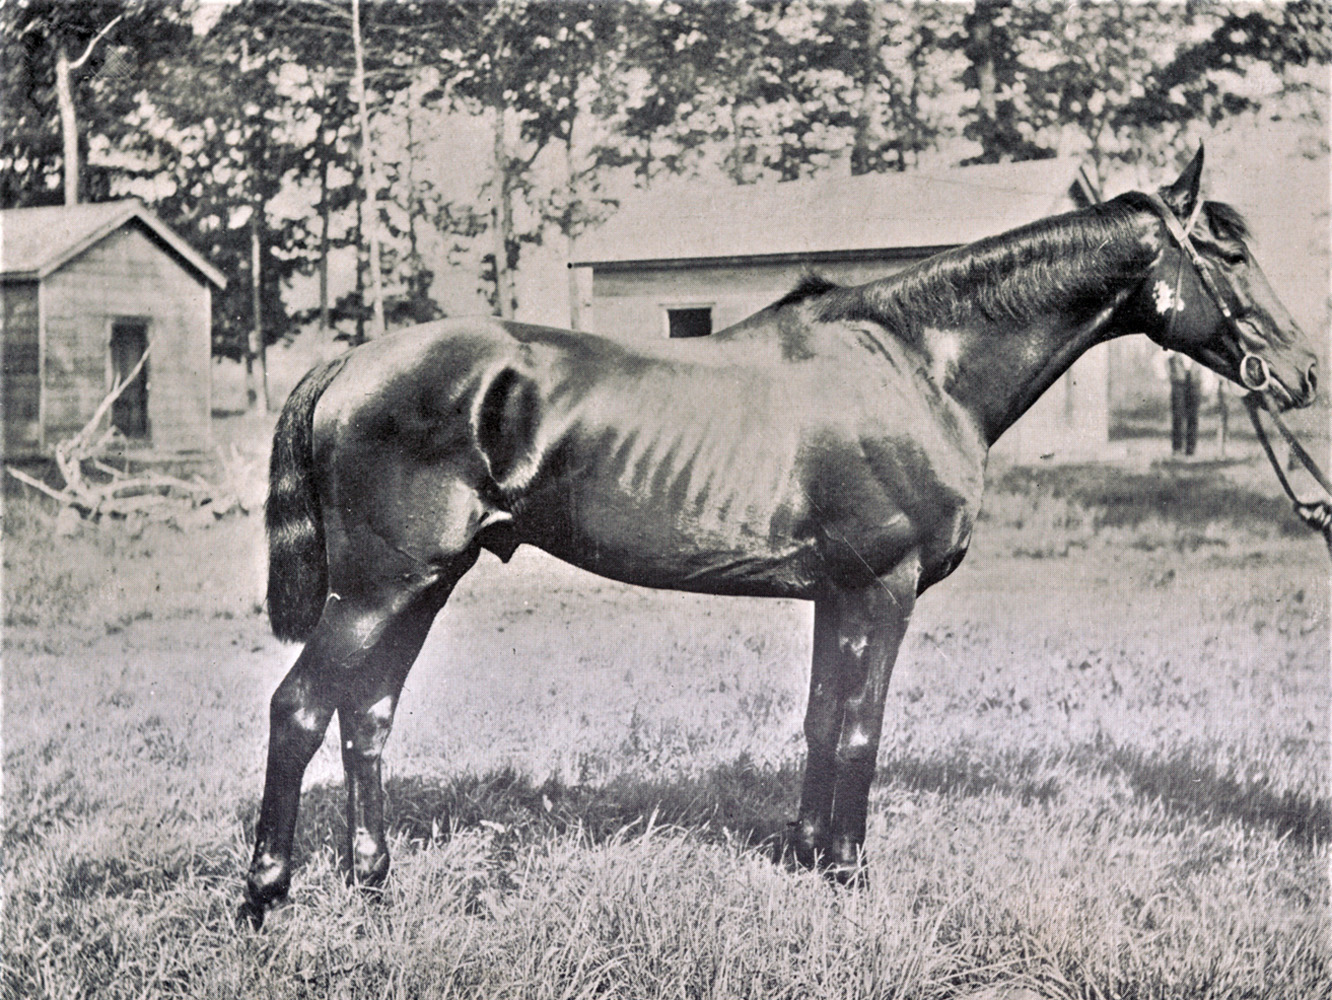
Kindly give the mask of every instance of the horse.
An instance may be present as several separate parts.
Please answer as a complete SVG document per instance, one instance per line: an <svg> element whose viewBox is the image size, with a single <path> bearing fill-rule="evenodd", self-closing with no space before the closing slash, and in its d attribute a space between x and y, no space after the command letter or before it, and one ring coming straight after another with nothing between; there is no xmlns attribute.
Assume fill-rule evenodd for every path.
<svg viewBox="0 0 1332 1000"><path fill-rule="evenodd" d="M306 644L271 698L266 777L240 915L259 925L266 909L288 895L302 775L337 712L346 785L348 878L374 891L388 875L380 763L403 683L439 610L484 549L506 561L524 543L614 581L710 594L800 598L814 603L813 654L804 732L807 754L797 815L782 839L786 858L844 884L863 880L866 819L890 675L917 598L956 569L966 552L980 507L989 448L1082 353L1111 338L1139 332L1288 409L1310 404L1316 393L1315 354L1249 253L1246 223L1233 208L1200 195L1202 148L1173 184L1152 193L1130 193L937 255L891 277L850 288L811 276L771 306L711 337L631 345L600 336L489 318L444 319L377 338L311 371L290 394L275 430L266 515L270 560L267 602L275 635Z"/></svg>

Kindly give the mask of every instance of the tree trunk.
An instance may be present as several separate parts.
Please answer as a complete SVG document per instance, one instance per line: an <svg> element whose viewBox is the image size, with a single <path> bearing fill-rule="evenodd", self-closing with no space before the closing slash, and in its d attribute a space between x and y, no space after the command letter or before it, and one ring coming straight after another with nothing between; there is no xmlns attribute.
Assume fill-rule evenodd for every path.
<svg viewBox="0 0 1332 1000"><path fill-rule="evenodd" d="M321 225L319 249L319 331L327 331L330 325L329 286L329 247L330 213L328 194L329 150L328 146L323 146L321 152L319 212L321 217Z"/></svg>
<svg viewBox="0 0 1332 1000"><path fill-rule="evenodd" d="M422 208L415 179L415 161L418 143L415 134L414 110L416 103L414 87L409 84L405 117L406 145L407 220L409 249L408 262L409 269L408 282L413 318L425 295L423 276L422 259L419 249L419 238L416 219Z"/></svg>
<svg viewBox="0 0 1332 1000"><path fill-rule="evenodd" d="M250 336L249 355L259 361L258 393L250 392L252 404L256 399L262 400L263 413L270 409L266 361L266 346L263 332L262 315L261 222L261 205L256 205L251 216L252 328Z"/></svg>
<svg viewBox="0 0 1332 1000"><path fill-rule="evenodd" d="M363 198L366 208L363 219L368 246L372 307L371 337L381 337L385 331L376 194L371 166L370 133L365 87L364 58L360 24L360 0L352 0L352 32L355 64L354 81L360 130L360 167L363 190Z"/></svg>
<svg viewBox="0 0 1332 1000"><path fill-rule="evenodd" d="M879 88L878 80L882 64L880 53L884 35L883 13L879 3L867 4L868 29L864 62L862 67L863 83L850 166L852 175L860 175L871 171L873 151L880 129L876 111Z"/></svg>
<svg viewBox="0 0 1332 1000"><path fill-rule="evenodd" d="M492 210L492 229L494 237L497 313L501 318L512 319L514 312L514 296L513 277L508 264L508 249L512 240L513 224L510 179L508 168L508 158L505 134L505 117L502 97L495 102L494 162L495 200Z"/></svg>
<svg viewBox="0 0 1332 1000"><path fill-rule="evenodd" d="M977 0L972 14L967 20L967 51L973 63L978 93L977 116L984 124L985 135L993 134L997 122L997 80L993 50L993 27L992 20L996 8L1002 5L991 0ZM1001 162L1012 158L1006 154L999 154Z"/></svg>
<svg viewBox="0 0 1332 1000"><path fill-rule="evenodd" d="M79 146L76 115L72 92L70 60L63 45L58 50L56 58L55 81L63 145L64 165L64 204L68 206L77 205L79 198Z"/></svg>
<svg viewBox="0 0 1332 1000"><path fill-rule="evenodd" d="M352 346L358 346L366 341L365 302L365 261L366 255L364 245L364 199L356 199L355 230L356 266L355 270L356 314L355 330L351 342Z"/></svg>

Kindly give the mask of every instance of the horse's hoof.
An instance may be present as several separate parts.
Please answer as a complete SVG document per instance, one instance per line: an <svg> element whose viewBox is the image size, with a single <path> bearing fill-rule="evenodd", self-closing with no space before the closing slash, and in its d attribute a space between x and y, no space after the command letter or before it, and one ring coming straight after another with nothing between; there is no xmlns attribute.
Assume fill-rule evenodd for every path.
<svg viewBox="0 0 1332 1000"><path fill-rule="evenodd" d="M788 823L786 831L774 846L774 863L789 870L812 870L818 866L823 853L817 833L798 821Z"/></svg>
<svg viewBox="0 0 1332 1000"><path fill-rule="evenodd" d="M841 862L827 865L822 868L822 875L832 884L852 890L864 890L869 888L869 882L868 869L864 864L855 862Z"/></svg>
<svg viewBox="0 0 1332 1000"><path fill-rule="evenodd" d="M261 930L264 922L265 912L264 908L256 905L248 899L238 907L235 917L235 925L238 930L246 930L257 931Z"/></svg>
<svg viewBox="0 0 1332 1000"><path fill-rule="evenodd" d="M373 856L353 855L354 861L343 873L348 885L354 885L370 898L381 898L388 878L390 867L390 857L386 851Z"/></svg>

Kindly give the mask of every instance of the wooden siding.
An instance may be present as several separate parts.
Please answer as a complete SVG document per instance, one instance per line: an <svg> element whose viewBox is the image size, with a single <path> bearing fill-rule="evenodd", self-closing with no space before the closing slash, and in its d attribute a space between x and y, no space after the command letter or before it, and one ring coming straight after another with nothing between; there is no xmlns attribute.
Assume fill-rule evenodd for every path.
<svg viewBox="0 0 1332 1000"><path fill-rule="evenodd" d="M55 442L81 428L111 386L110 337L113 322L119 319L141 319L147 321L150 350L148 392L149 439L155 448L168 450L204 448L209 443L210 383L209 287L134 224L113 233L46 279L44 293L46 334L45 399L46 442Z"/></svg>
<svg viewBox="0 0 1332 1000"><path fill-rule="evenodd" d="M37 450L40 446L40 331L38 282L0 283L0 363L3 367L3 380L0 384L0 410L3 414L3 444L5 457L15 457Z"/></svg>
<svg viewBox="0 0 1332 1000"><path fill-rule="evenodd" d="M798 262L776 263L736 263L701 265L689 268L653 267L647 264L637 269L594 270L592 294L592 331L620 339L636 341L666 338L665 310L670 307L711 305L714 331L722 330L767 306L791 289L810 268ZM852 285L864 283L892 274L913 262L910 258L887 261L850 261L821 263L817 272L832 280Z"/></svg>

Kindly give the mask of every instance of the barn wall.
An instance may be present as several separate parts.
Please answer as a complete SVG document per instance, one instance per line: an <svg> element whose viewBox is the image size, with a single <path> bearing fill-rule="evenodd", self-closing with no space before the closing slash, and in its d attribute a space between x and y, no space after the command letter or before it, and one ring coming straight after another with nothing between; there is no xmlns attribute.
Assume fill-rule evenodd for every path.
<svg viewBox="0 0 1332 1000"><path fill-rule="evenodd" d="M5 457L16 457L37 451L40 446L40 331L37 281L0 284L0 363L3 367L3 379L0 383L0 411L3 415L3 444Z"/></svg>
<svg viewBox="0 0 1332 1000"><path fill-rule="evenodd" d="M110 388L109 343L112 322L119 318L147 319L150 353L148 364L148 404L150 441L156 449L188 449L206 447L210 439L210 386L209 289L203 282L145 234L141 228L132 225L115 232L47 278L45 286L46 340L46 442L58 441L82 427Z"/></svg>
<svg viewBox="0 0 1332 1000"><path fill-rule="evenodd" d="M596 269L593 280L592 332L633 341L666 339L666 308L693 305L712 307L714 331L721 330L757 312L789 291L810 268L800 263L704 264L683 268L650 267L608 271ZM860 284L897 272L911 261L856 261L820 263L816 270L828 279L849 284Z"/></svg>
<svg viewBox="0 0 1332 1000"><path fill-rule="evenodd" d="M666 339L665 309L678 306L712 306L714 330L721 330L765 307L793 287L810 266L796 262L719 264L670 268L650 265L610 270L594 269L591 293L592 331L633 342ZM1103 455L1109 438L1109 347L1103 344L1089 352L1050 388L996 445L994 455L1011 461L1030 462L1044 459L1085 460ZM910 265L911 260L822 262L815 269L830 280L855 285L885 277Z"/></svg>

